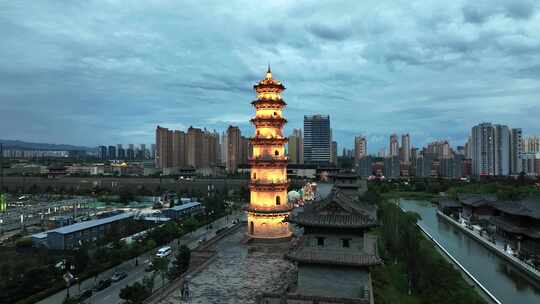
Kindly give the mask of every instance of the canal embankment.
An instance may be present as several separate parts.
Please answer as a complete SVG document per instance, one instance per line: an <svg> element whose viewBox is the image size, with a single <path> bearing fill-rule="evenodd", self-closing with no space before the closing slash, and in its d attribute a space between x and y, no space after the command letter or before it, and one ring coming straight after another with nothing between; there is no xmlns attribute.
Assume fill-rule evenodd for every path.
<svg viewBox="0 0 540 304"><path fill-rule="evenodd" d="M465 269L500 302L506 304L520 303L527 304L540 303L540 288L517 267L482 244L451 223L437 216L437 206L425 200L412 200L402 199L399 204L403 210L415 212L421 216L417 224L439 244L438 248L443 248Z"/></svg>
<svg viewBox="0 0 540 304"><path fill-rule="evenodd" d="M539 283L540 283L540 272L529 265L520 260L516 257L504 251L504 249L497 246L485 238L476 231L469 229L465 226L456 221L439 210L437 210L437 215L441 218L445 220L453 225L462 231L466 234L471 237L490 250L506 260L522 271L532 279Z"/></svg>

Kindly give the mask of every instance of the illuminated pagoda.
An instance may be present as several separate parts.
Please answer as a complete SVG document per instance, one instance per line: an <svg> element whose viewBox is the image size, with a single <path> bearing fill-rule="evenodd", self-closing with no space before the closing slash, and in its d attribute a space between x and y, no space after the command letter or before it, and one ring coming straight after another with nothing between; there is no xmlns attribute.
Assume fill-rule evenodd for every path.
<svg viewBox="0 0 540 304"><path fill-rule="evenodd" d="M290 237L292 233L286 221L293 207L287 203L287 190L288 186L287 173L287 158L285 154L285 145L288 139L283 136L283 130L286 120L283 116L283 109L286 105L280 95L285 89L281 82L274 80L269 66L265 78L253 86L258 97L252 103L256 110L255 117L250 120L255 125L255 136L250 139L253 151L250 161L251 169L250 192L250 203L248 209L248 236L257 239L276 239Z"/></svg>

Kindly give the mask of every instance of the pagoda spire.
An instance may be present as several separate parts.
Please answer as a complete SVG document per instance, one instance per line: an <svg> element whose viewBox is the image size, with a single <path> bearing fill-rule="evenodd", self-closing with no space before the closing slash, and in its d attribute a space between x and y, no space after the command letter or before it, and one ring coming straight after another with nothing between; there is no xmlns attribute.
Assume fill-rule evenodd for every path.
<svg viewBox="0 0 540 304"><path fill-rule="evenodd" d="M268 64L268 68L266 73L266 77L264 78L268 79L272 79L272 74L270 66L270 64Z"/></svg>

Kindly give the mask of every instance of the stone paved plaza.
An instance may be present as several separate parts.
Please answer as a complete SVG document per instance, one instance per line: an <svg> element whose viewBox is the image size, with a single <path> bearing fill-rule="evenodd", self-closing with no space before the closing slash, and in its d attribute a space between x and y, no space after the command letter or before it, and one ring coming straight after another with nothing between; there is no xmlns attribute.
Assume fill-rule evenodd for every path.
<svg viewBox="0 0 540 304"><path fill-rule="evenodd" d="M239 229L237 232L219 241L214 248L218 251L218 256L206 269L190 278L191 300L181 300L180 290L176 291L159 304L194 303L206 304L215 303L255 303L255 296L263 292L271 292L283 287L286 275L294 272L293 264L283 259L287 244L248 245L243 243L245 229Z"/></svg>

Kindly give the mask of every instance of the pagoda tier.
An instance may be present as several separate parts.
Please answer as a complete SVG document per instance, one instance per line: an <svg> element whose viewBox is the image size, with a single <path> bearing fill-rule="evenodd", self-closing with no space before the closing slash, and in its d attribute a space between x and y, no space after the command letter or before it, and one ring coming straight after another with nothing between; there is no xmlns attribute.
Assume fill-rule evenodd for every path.
<svg viewBox="0 0 540 304"><path fill-rule="evenodd" d="M288 141L283 135L283 128L287 121L283 116L283 109L286 104L281 97L281 92L286 89L281 83L273 78L269 68L264 79L258 82L254 87L258 98L252 104L256 110L255 116L250 121L255 127L254 137L250 139L253 149L252 157L248 160L251 166L251 179L249 184L250 192L250 203L247 209L248 215L248 235L253 238L285 238L291 235L289 224L286 220L292 208L287 202L287 192L289 184L287 177L287 159L285 155L285 145Z"/></svg>
<svg viewBox="0 0 540 304"><path fill-rule="evenodd" d="M257 108L268 108L283 107L287 105L282 99L272 100L274 99L257 99L253 101L252 100L252 105L256 107Z"/></svg>

